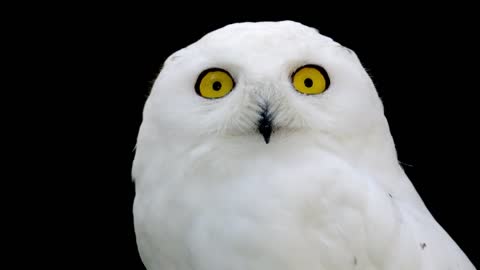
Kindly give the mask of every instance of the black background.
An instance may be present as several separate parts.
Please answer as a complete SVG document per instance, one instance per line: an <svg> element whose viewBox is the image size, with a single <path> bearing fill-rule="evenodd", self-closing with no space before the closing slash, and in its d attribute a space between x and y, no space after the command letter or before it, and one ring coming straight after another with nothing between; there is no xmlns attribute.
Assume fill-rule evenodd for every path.
<svg viewBox="0 0 480 270"><path fill-rule="evenodd" d="M254 7L248 8L249 12L237 11L234 5L219 11L212 9L198 10L193 7L193 14L187 15L184 7L138 10L125 6L119 10L112 7L104 9L73 7L39 19L43 24L29 24L33 30L29 40L39 42L33 53L39 53L41 61L32 61L31 66L38 70L45 69L44 62L54 67L47 69L47 90L51 86L51 100L43 108L53 124L36 124L35 130L46 133L45 138L59 150L52 160L46 157L50 148L43 149L39 170L49 175L48 192L40 199L48 203L37 213L43 232L42 242L36 243L45 258L65 267L86 266L90 269L143 269L135 241L132 212L134 188L130 175L136 137L141 120L143 104L164 60L173 52L197 40L207 33L232 22L293 19L315 28L355 51L375 83L383 101L400 160L410 178L434 216L477 266L480 260L476 243L479 228L476 190L477 172L477 103L475 97L478 86L478 66L468 67L473 60L472 21L465 11L469 9L445 7L440 11L427 8L393 6L380 11L362 10L347 6L330 11L301 8L295 13L289 7L258 10ZM43 248L44 243L54 243L54 249ZM50 129L59 131L50 134Z"/></svg>

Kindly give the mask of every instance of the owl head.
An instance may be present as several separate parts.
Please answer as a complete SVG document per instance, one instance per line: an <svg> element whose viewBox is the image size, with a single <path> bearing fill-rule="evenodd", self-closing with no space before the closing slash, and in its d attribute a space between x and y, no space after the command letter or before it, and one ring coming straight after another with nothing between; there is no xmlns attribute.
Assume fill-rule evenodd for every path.
<svg viewBox="0 0 480 270"><path fill-rule="evenodd" d="M290 138L317 141L322 139L350 141L360 144L372 134L389 132L383 112L383 107L373 83L354 52L320 33L315 29L293 21L235 23L209 33L195 43L172 54L165 62L146 103L139 140L160 138L165 143L196 144L210 142L230 143L240 145L244 143L265 147L283 143Z"/></svg>

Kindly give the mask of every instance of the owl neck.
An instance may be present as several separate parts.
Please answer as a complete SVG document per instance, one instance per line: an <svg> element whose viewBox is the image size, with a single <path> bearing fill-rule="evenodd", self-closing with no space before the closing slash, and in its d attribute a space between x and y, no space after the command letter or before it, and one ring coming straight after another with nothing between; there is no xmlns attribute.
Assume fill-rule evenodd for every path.
<svg viewBox="0 0 480 270"><path fill-rule="evenodd" d="M343 146L344 156L345 159L350 158L350 164L366 175L370 176L377 183L390 195L420 207L423 211L426 209L424 204L399 162L393 138L391 134L387 120L385 118L382 124L374 127L362 136L355 136L338 141L338 144Z"/></svg>
<svg viewBox="0 0 480 270"><path fill-rule="evenodd" d="M385 191L398 197L403 197L417 201L420 200L411 183L399 164L393 140L389 130L388 124L385 119L384 124L373 127L362 134L357 134L349 136L336 136L320 135L316 132L286 133L273 134L270 143L266 144L262 137L258 134L253 134L238 136L193 136L186 134L164 132L148 132L149 136L143 136L139 141L137 148L142 148L142 156L135 156L134 177L141 178L144 172L161 168L168 171L173 170L184 170L185 168L170 168L173 160L182 161L181 166L192 167L200 167L207 171L211 166L213 171L223 167L227 168L231 166L248 168L249 164L254 164L259 162L274 163L281 166L288 166L297 162L301 162L302 158L325 159L332 157L348 162L359 173L366 175L381 186ZM322 163L317 164L321 170Z"/></svg>

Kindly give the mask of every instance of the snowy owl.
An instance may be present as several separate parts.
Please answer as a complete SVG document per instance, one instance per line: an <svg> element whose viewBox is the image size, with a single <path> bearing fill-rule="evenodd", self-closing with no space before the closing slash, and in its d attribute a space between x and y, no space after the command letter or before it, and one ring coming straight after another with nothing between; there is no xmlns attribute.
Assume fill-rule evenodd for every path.
<svg viewBox="0 0 480 270"><path fill-rule="evenodd" d="M235 23L209 33L196 42L172 54L164 63L145 105L132 170L136 193L133 209L136 239L142 260L148 270L337 270L345 269L412 270L469 270L475 268L464 253L432 216L399 164L394 144L380 99L373 83L354 52L308 26L293 21Z"/></svg>

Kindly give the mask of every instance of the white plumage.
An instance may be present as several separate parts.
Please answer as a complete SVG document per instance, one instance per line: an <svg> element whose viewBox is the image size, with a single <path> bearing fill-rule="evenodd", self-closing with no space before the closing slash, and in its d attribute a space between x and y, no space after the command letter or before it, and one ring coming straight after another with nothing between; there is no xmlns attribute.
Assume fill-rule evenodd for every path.
<svg viewBox="0 0 480 270"><path fill-rule="evenodd" d="M133 168L136 190L134 206L135 231L142 260L148 270L325 270L358 269L407 270L476 269L462 251L430 214L398 162L394 145L380 99L370 78L353 52L311 28L294 21L232 24L208 34L197 42L175 53L168 58L145 105ZM202 97L195 88L200 73L211 68L219 68L229 73L234 83L233 90L222 98L210 99ZM301 94L292 83L292 74L304 65L318 65L326 71L330 84L323 93L312 95ZM259 123L263 119L269 123L261 125L273 131L269 142Z"/></svg>

